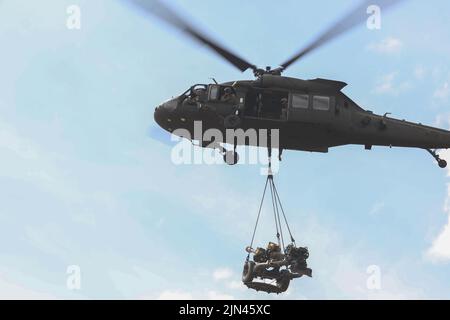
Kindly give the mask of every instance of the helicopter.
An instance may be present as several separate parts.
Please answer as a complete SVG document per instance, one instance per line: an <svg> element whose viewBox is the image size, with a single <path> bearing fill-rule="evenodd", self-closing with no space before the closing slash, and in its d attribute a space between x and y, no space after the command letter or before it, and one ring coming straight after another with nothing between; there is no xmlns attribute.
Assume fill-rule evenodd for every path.
<svg viewBox="0 0 450 320"><path fill-rule="evenodd" d="M320 78L306 80L283 76L283 72L291 65L320 47L350 30L367 19L367 7L375 2L385 11L402 1L392 0L364 1L277 68L260 68L237 55L201 31L171 8L159 1L129 0L140 8L181 31L193 40L206 46L240 71L252 70L255 80L241 80L219 83L195 84L183 93L163 103L155 108L154 119L161 128L176 135L178 129L182 128L194 135L194 123L200 121L204 130L214 128L224 132L228 130L269 129L279 129L278 156L281 161L282 150L292 150L327 153L329 148L347 145L361 145L368 151L374 146L419 148L427 151L436 161L440 168L447 167L447 162L439 157L437 150L450 148L450 131L394 118L388 113L380 115L364 109L341 91L348 85L344 82ZM272 146L262 145L259 141L251 143L245 139L241 141L234 141L234 150L227 150L219 143L201 142L202 147L216 148L223 154L225 162L231 165L237 164L239 158L235 148L239 145L263 146L271 150Z"/></svg>

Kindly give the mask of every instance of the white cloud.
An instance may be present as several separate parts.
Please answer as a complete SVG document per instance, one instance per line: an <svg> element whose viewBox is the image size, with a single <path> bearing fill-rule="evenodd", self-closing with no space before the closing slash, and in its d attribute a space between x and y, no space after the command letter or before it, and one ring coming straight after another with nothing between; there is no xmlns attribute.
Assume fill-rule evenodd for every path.
<svg viewBox="0 0 450 320"><path fill-rule="evenodd" d="M225 280L230 278L233 274L232 270L228 268L220 268L215 270L214 269L213 276L214 280L218 281L219 280Z"/></svg>
<svg viewBox="0 0 450 320"><path fill-rule="evenodd" d="M160 293L157 299L160 300L191 300L196 299L219 300L234 300L234 296L216 291L215 290L211 290L201 293L197 292L196 294L178 289L173 290L166 290Z"/></svg>
<svg viewBox="0 0 450 320"><path fill-rule="evenodd" d="M448 216L447 224L443 227L439 233L434 239L432 243L430 248L426 251L426 257L430 260L434 262L443 262L450 261L450 182L447 185L447 196L444 205L444 211ZM450 150L442 150L439 154L442 158L446 159L449 163L450 159ZM450 176L450 168L447 168L447 176ZM448 127L450 119L447 117L446 124ZM439 117L438 120L443 123L443 117Z"/></svg>
<svg viewBox="0 0 450 320"><path fill-rule="evenodd" d="M448 81L445 81L440 87L436 89L433 95L434 98L446 101L449 98L450 94L450 86Z"/></svg>
<svg viewBox="0 0 450 320"><path fill-rule="evenodd" d="M433 241L431 246L426 253L426 257L435 262L444 262L450 260L450 183L447 186L447 196L444 207L444 210L448 216L448 219L447 223ZM444 158L449 159L450 152L446 150L446 151L439 153ZM448 175L450 175L450 168L448 171Z"/></svg>
<svg viewBox="0 0 450 320"><path fill-rule="evenodd" d="M241 281L237 281L235 280L233 281L232 281L227 284L228 288L235 290L246 290L247 288Z"/></svg>
<svg viewBox="0 0 450 320"><path fill-rule="evenodd" d="M395 270L388 270L382 273L381 282L381 290L369 290L368 299L375 300L394 300L417 299L423 299L424 295L421 289L412 287L401 281L401 276L398 275Z"/></svg>
<svg viewBox="0 0 450 320"><path fill-rule="evenodd" d="M291 282L290 289L292 299L303 299L316 298L310 294L305 294L304 287L308 282L312 281L316 287L325 288L326 294L320 298L332 299L336 297L343 299L388 299L419 298L423 296L421 290L412 286L402 279L402 274L396 270L403 270L410 262L409 260L399 261L385 261L374 259L373 252L368 253L367 247L356 241L354 245L343 243L340 233L326 225L315 217L311 217L303 222L303 225L308 227L302 229L302 238L307 239L311 245L309 249L311 253L308 263L313 269L313 279L303 278ZM373 264L380 265L381 271L381 290L370 290L367 286L368 274L367 267ZM333 264L329 263L332 258Z"/></svg>
<svg viewBox="0 0 450 320"><path fill-rule="evenodd" d="M20 285L11 282L1 275L0 276L0 299L4 300L15 299L36 300L51 299L55 299L55 297L51 295L26 288Z"/></svg>
<svg viewBox="0 0 450 320"><path fill-rule="evenodd" d="M148 236L148 228L144 234L143 225L134 216L116 209L126 203L118 196L121 192L121 184L113 184L102 178L113 175L104 173L114 170L116 178L122 181L127 180L117 177L123 173L125 177L131 177L135 171L131 166L100 166L84 163L75 155L66 153L61 146L40 136L33 136L16 121L5 122L0 114L0 154L3 161L0 171L0 178L4 179L3 189L7 190L16 184L20 186L14 190L19 196L13 197L8 193L2 192L1 200L3 209L0 213L0 220L5 227L0 240L13 241L18 254L0 256L0 264L8 270L21 270L25 276L14 275L11 280L3 281L0 271L0 298L47 298L47 295L40 295L40 291L62 298L74 296L66 289L64 276L65 268L64 261L75 261L76 264L92 266L91 275L96 272L96 281L87 294L87 298L96 290L95 286L115 282L101 266L115 265L118 270L128 271L132 263L146 267L148 263L161 273L160 268L143 250L138 260L130 260L130 249L140 245L145 248L154 240ZM135 296L149 286L143 279L150 278L146 276L134 282L127 278L113 289L103 293L104 297L126 297ZM44 268L58 268L59 262L63 277L46 272ZM128 235L126 240L116 241L118 229ZM176 291L162 294L162 298L179 293L186 300L188 296ZM156 287L163 288L163 281L150 283ZM33 205L35 192L40 199L38 205ZM90 251L82 254L79 250L84 247L90 247ZM102 241L98 241L98 228L102 229ZM32 265L35 259L43 262L37 267ZM133 245L124 245L123 241L129 241ZM135 288L128 288L128 283L133 283ZM134 183L138 184L140 180L135 178ZM170 259L171 253L164 253Z"/></svg>
<svg viewBox="0 0 450 320"><path fill-rule="evenodd" d="M378 214L381 210L382 211L385 206L385 203L383 202L378 202L374 204L370 210L369 213L370 216L374 216Z"/></svg>
<svg viewBox="0 0 450 320"><path fill-rule="evenodd" d="M188 292L186 292L179 290L165 290L167 291L163 291L158 297L158 300L192 300L193 298L192 294Z"/></svg>
<svg viewBox="0 0 450 320"><path fill-rule="evenodd" d="M425 77L427 73L427 70L422 66L417 66L414 70L414 77L418 80L423 80Z"/></svg>
<svg viewBox="0 0 450 320"><path fill-rule="evenodd" d="M36 146L30 141L21 137L17 132L15 128L9 124L5 122L0 119L0 148L8 150L11 152L24 159L36 159L38 156L38 151Z"/></svg>
<svg viewBox="0 0 450 320"><path fill-rule="evenodd" d="M401 82L397 81L398 72L392 72L383 76L379 79L378 83L373 91L377 94L388 94L397 95L406 91L411 88L411 83L407 81L403 81Z"/></svg>
<svg viewBox="0 0 450 320"><path fill-rule="evenodd" d="M367 48L372 51L379 53L386 54L390 54L399 53L403 47L403 43L398 39L393 37L389 37L379 41L381 42L373 43L369 44Z"/></svg>
<svg viewBox="0 0 450 320"><path fill-rule="evenodd" d="M207 272L203 274L209 279L205 279L206 283L211 283L211 278L216 281L216 285L203 288L198 288L186 290L182 288L167 290L162 291L156 298L160 300L190 300L195 299L218 300L232 300L236 298L233 295L227 292L223 292L223 290L230 291L242 290L244 287L241 282L233 280L230 281L234 273L230 268L226 267L216 269L212 272ZM230 290L226 290L227 287Z"/></svg>
<svg viewBox="0 0 450 320"><path fill-rule="evenodd" d="M235 298L231 295L225 294L219 292L213 291L209 291L207 294L207 298L211 300L232 300Z"/></svg>
<svg viewBox="0 0 450 320"><path fill-rule="evenodd" d="M367 285L367 280L370 275L367 271L367 266L352 255L347 254L340 257L336 262L336 266L330 278L336 288L343 294L346 299L368 299L370 300L385 299L393 300L398 299L419 299L424 296L421 290L410 286L402 281L400 276L395 270L404 267L402 262L398 262L395 267L380 266L380 289L369 289Z"/></svg>
<svg viewBox="0 0 450 320"><path fill-rule="evenodd" d="M450 124L450 118L448 114L438 114L436 117L435 122L435 126L438 127L448 127ZM445 150L440 152L443 154L445 153Z"/></svg>
<svg viewBox="0 0 450 320"><path fill-rule="evenodd" d="M437 262L442 261L446 261L450 260L450 216L449 220L440 233L435 239L432 244L431 248L428 250L427 255L432 261Z"/></svg>

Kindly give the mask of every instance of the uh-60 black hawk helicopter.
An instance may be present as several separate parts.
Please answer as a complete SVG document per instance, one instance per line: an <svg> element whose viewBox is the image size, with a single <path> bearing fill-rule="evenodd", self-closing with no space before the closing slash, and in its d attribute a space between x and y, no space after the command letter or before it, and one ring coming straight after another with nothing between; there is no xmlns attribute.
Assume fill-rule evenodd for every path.
<svg viewBox="0 0 450 320"><path fill-rule="evenodd" d="M330 147L352 144L361 145L370 150L374 146L404 147L419 148L426 150L434 157L441 168L446 168L446 162L437 155L436 150L450 148L450 131L388 117L389 113L378 115L363 109L341 91L346 86L345 82L324 79L304 80L281 75L289 66L314 50L351 29L368 18L367 7L372 4L378 4L384 12L400 0L390 0L366 1L341 19L295 55L275 69L267 68L261 69L228 50L210 37L201 32L172 9L158 1L132 0L139 7L177 28L198 42L204 44L241 71L252 70L257 79L222 83L200 84L191 86L186 92L162 104L155 109L154 118L161 127L170 132L180 128L188 129L193 135L194 121L201 121L203 130L214 128L224 131L228 129L279 129L279 156L283 150L297 150L327 153ZM234 151L228 152L217 144L202 143L203 147L219 147L227 163L234 164L239 160L235 150L238 143L249 145L248 140L236 141Z"/></svg>

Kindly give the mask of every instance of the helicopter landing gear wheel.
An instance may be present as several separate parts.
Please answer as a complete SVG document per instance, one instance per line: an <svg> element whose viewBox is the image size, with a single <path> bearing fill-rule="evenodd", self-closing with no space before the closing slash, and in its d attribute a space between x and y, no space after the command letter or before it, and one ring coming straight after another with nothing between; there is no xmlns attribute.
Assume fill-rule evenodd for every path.
<svg viewBox="0 0 450 320"><path fill-rule="evenodd" d="M437 162L440 168L445 168L447 167L447 163L443 158L442 160L436 152L436 150L426 149L433 157Z"/></svg>
<svg viewBox="0 0 450 320"><path fill-rule="evenodd" d="M234 129L238 128L241 124L241 119L238 115L232 114L233 115L229 115L224 118L224 127L227 129Z"/></svg>
<svg viewBox="0 0 450 320"><path fill-rule="evenodd" d="M239 160L239 156L237 152L233 151L228 151L223 154L224 162L228 164L229 165L233 165L237 164Z"/></svg>

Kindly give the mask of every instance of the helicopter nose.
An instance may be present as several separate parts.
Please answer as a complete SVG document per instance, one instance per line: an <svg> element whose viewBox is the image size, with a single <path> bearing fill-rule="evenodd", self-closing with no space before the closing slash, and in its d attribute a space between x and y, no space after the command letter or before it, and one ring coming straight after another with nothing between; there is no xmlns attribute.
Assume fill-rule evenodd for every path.
<svg viewBox="0 0 450 320"><path fill-rule="evenodd" d="M168 116L166 111L164 109L163 105L159 105L161 106L156 107L154 113L154 118L156 122L160 127L164 128L166 127L165 120L167 120Z"/></svg>
<svg viewBox="0 0 450 320"><path fill-rule="evenodd" d="M164 109L167 112L172 112L176 109L178 104L178 100L177 99L173 99L165 102L159 106L160 109Z"/></svg>
<svg viewBox="0 0 450 320"><path fill-rule="evenodd" d="M171 127L170 124L172 121L172 117L174 114L175 110L177 106L177 99L173 99L161 104L161 105L155 108L154 117L154 118L158 125L167 130L170 130Z"/></svg>

